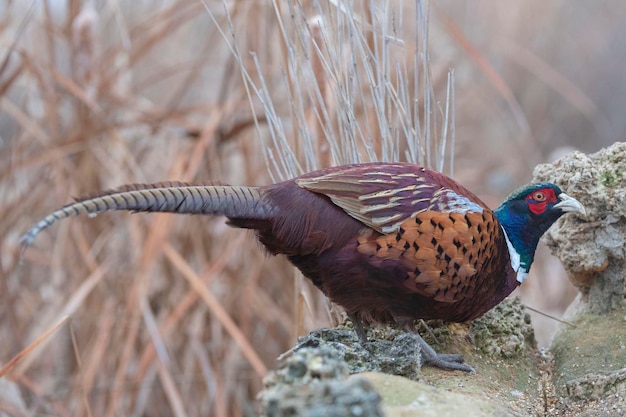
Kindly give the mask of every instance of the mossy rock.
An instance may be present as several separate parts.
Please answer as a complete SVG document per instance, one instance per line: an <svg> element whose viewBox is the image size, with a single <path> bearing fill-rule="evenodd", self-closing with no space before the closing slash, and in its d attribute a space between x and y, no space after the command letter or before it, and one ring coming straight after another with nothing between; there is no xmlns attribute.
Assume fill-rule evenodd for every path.
<svg viewBox="0 0 626 417"><path fill-rule="evenodd" d="M262 416L267 417L384 417L380 406L381 398L371 383L361 378L348 379L349 372L347 364L341 359L341 352L327 345L316 347L304 347L290 352L284 356L278 369L268 374L264 381L265 388L258 396L262 406Z"/></svg>
<svg viewBox="0 0 626 417"><path fill-rule="evenodd" d="M613 396L617 394L623 397L626 392L626 308L614 309L609 315L596 315L588 312L582 313L573 322L576 327L563 327L554 338L551 349L555 362L555 383L559 394L575 400L599 400Z"/></svg>
<svg viewBox="0 0 626 417"><path fill-rule="evenodd" d="M518 297L509 297L482 317L471 322L471 332L474 337L474 342L477 350L492 357L515 358L521 356L530 349L536 349L536 342L530 317Z"/></svg>
<svg viewBox="0 0 626 417"><path fill-rule="evenodd" d="M324 328L313 331L308 335L299 339L294 349L327 347L335 351L338 358L345 362L350 373L353 374L363 372L382 372L394 375L404 376L410 379L416 379L419 375L421 365L419 347L415 334L403 332L388 326L374 327L369 332L369 341L364 347L359 341L353 329L345 326L332 329Z"/></svg>
<svg viewBox="0 0 626 417"><path fill-rule="evenodd" d="M498 399L489 398L489 393L481 393L463 392L441 389L420 381L410 381L405 378L378 373L365 373L357 376L370 382L383 398L383 403L382 407L386 417L455 417L459 416L470 417L508 417L534 415L535 406L532 400L528 407L523 403L523 399L518 399L518 407L511 408L509 402Z"/></svg>

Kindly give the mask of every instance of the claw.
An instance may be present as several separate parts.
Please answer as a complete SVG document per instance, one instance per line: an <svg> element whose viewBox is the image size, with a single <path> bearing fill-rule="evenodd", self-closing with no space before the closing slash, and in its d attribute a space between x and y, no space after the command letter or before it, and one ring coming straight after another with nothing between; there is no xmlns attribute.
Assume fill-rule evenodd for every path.
<svg viewBox="0 0 626 417"><path fill-rule="evenodd" d="M447 370L458 370L470 373L476 373L475 369L468 365L463 364L464 360L463 356L458 354L438 354L419 334L415 333L416 339L421 348L422 360L423 364L432 366Z"/></svg>

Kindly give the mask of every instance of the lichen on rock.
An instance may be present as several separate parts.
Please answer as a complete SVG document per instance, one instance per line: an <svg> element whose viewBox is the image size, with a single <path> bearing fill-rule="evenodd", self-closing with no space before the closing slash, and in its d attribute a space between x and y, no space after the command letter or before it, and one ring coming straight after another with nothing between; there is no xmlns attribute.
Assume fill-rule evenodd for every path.
<svg viewBox="0 0 626 417"><path fill-rule="evenodd" d="M576 151L553 163L540 165L534 171L534 181L551 181L560 186L564 192L578 199L585 207L588 215L584 219L579 216L563 216L544 236L544 240L554 255L559 258L570 275L571 280L581 291L586 308L595 313L605 313L622 305L624 298L624 291L626 259L626 143L616 143L590 156Z"/></svg>
<svg viewBox="0 0 626 417"><path fill-rule="evenodd" d="M335 351L339 358L345 361L350 373L371 372L383 372L388 374L404 376L411 379L417 378L421 368L419 345L414 334L405 332L386 326L371 328L369 341L365 347L359 341L353 329L346 327L341 327L333 329L324 328L316 330L299 339L294 349L327 347Z"/></svg>
<svg viewBox="0 0 626 417"><path fill-rule="evenodd" d="M617 371L588 374L578 378L571 380L566 383L567 392L569 396L576 400L583 400L587 399L594 400L601 400L610 395L617 395L623 397L626 392L626 368Z"/></svg>
<svg viewBox="0 0 626 417"><path fill-rule="evenodd" d="M293 351L286 355L278 369L270 373L264 380L265 388L259 395L264 417L320 417L324 416L335 417L383 417L380 404L381 398L370 382L362 378L348 379L349 371L347 365L340 357L338 351L329 346L320 346L316 348L306 347Z"/></svg>
<svg viewBox="0 0 626 417"><path fill-rule="evenodd" d="M513 358L521 355L527 352L529 348L536 348L536 343L530 317L518 297L510 297L480 318L475 320L471 324L471 332L474 337L475 349L492 357Z"/></svg>

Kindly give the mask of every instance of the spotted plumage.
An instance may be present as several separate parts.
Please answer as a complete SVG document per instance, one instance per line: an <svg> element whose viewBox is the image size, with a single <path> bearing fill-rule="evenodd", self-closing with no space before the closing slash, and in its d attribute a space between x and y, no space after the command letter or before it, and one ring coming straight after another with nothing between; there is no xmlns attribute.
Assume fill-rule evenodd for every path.
<svg viewBox="0 0 626 417"><path fill-rule="evenodd" d="M367 341L365 329L371 323L396 323L410 330L415 319L440 319L456 322L471 320L483 314L501 301L522 282L529 270L539 238L555 220L568 211L585 212L580 204L551 183L530 184L516 191L495 211L490 210L481 200L454 180L436 171L406 163L370 163L336 167L310 173L294 179L263 187L245 187L175 183L131 185L83 199L60 209L43 218L23 237L24 247L28 246L39 232L61 219L75 215L117 210L222 215L228 217L232 226L255 230L258 238L271 253L284 255L329 298L343 307L354 322L356 330L363 344ZM419 337L425 362L447 369L471 371L459 355L439 355Z"/></svg>

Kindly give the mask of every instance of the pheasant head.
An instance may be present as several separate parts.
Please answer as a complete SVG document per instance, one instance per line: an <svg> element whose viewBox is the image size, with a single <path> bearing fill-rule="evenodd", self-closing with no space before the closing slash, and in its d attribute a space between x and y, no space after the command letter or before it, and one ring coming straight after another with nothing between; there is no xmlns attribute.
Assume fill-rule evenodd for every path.
<svg viewBox="0 0 626 417"><path fill-rule="evenodd" d="M526 277L533 261L536 248L540 238L557 219L567 212L577 212L585 215L584 207L575 199L562 192L559 187L551 183L532 183L514 191L508 197L494 212L505 232L513 269L517 271L517 278L521 283Z"/></svg>

